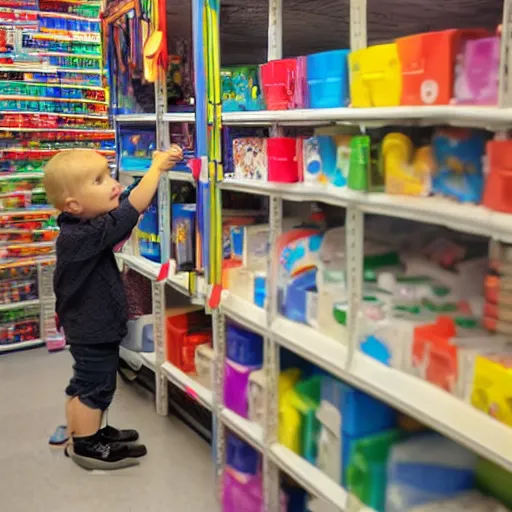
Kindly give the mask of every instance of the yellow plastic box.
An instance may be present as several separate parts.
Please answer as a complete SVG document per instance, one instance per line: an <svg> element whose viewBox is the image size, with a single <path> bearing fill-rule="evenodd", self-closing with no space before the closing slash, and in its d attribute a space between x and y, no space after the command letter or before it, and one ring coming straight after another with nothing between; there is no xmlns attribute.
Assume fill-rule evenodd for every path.
<svg viewBox="0 0 512 512"><path fill-rule="evenodd" d="M498 354L491 356L477 356L475 365L473 387L471 398L471 403L477 408L481 410L503 423L512 426L512 352L504 354Z"/></svg>
<svg viewBox="0 0 512 512"><path fill-rule="evenodd" d="M377 107L396 106L400 104L402 83L401 68L396 43L392 43L369 47L349 53L350 83L351 107Z"/></svg>

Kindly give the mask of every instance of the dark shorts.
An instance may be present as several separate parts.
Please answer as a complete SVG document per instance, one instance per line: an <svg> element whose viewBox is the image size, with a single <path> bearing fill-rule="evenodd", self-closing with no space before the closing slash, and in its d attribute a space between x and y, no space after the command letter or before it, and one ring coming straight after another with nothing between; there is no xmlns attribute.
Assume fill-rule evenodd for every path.
<svg viewBox="0 0 512 512"><path fill-rule="evenodd" d="M94 345L70 344L70 351L74 359L73 374L65 393L70 397L78 397L82 403L91 408L104 411L110 406L116 389L117 371L119 359L119 342Z"/></svg>

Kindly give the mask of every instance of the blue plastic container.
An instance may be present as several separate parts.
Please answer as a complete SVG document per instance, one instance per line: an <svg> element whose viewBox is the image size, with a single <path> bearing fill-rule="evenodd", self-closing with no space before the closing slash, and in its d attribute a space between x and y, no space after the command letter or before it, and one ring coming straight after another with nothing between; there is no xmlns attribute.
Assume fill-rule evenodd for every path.
<svg viewBox="0 0 512 512"><path fill-rule="evenodd" d="M307 324L307 291L316 291L316 277L317 269L313 268L305 272L301 275L293 279L289 284L286 291L286 297L283 301L284 295L284 290L279 290L278 295L281 306L280 312L289 319L301 323Z"/></svg>
<svg viewBox="0 0 512 512"><path fill-rule="evenodd" d="M239 472L248 475L256 475L258 472L260 461L259 453L248 444L232 434L228 433L227 438L227 448L226 453L227 465Z"/></svg>
<svg viewBox="0 0 512 512"><path fill-rule="evenodd" d="M139 224L139 231L148 235L158 235L159 232L158 227L158 211L157 202L155 199L144 214ZM154 262L160 262L160 245L159 243L140 236L139 239L139 251L142 256Z"/></svg>
<svg viewBox="0 0 512 512"><path fill-rule="evenodd" d="M263 308L265 303L266 295L266 277L263 275L260 276L256 275L254 281L254 302L256 306Z"/></svg>
<svg viewBox="0 0 512 512"><path fill-rule="evenodd" d="M342 433L352 437L360 437L392 428L396 425L396 411L390 407L373 397L363 392L330 377L325 377L322 382L321 399L333 404L341 413L342 421Z"/></svg>
<svg viewBox="0 0 512 512"><path fill-rule="evenodd" d="M349 92L348 65L347 58L350 50L334 50L307 56L307 76L309 100L310 108L325 108L346 107L349 103Z"/></svg>
<svg viewBox="0 0 512 512"><path fill-rule="evenodd" d="M226 341L227 358L232 361L241 365L248 366L257 366L263 364L263 340L262 336L234 325L227 326Z"/></svg>

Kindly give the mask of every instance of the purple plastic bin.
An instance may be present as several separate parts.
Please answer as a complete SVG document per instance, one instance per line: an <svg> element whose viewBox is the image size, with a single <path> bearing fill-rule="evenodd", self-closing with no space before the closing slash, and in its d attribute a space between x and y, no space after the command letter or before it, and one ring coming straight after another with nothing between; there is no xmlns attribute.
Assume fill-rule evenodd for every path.
<svg viewBox="0 0 512 512"><path fill-rule="evenodd" d="M224 403L226 407L244 418L248 418L248 399L249 379L251 372L261 369L262 365L246 366L236 363L226 358L225 365L224 396Z"/></svg>
<svg viewBox="0 0 512 512"><path fill-rule="evenodd" d="M491 37L467 41L464 48L463 57L459 56L459 61L462 60L463 64L456 72L455 88L454 93L457 103L466 104L493 105L497 105L498 97L498 88L500 45L500 41L498 37Z"/></svg>

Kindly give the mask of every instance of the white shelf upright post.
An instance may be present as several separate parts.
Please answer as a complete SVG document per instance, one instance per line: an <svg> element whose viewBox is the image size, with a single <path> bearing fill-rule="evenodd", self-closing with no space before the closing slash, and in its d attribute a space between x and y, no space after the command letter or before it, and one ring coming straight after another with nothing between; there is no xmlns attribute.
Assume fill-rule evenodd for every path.
<svg viewBox="0 0 512 512"><path fill-rule="evenodd" d="M164 416L168 414L168 380L162 370L162 366L166 359L165 349L166 339L165 308L165 280L161 282L152 281L152 294L155 353L156 362L155 366L156 386L156 405L157 413ZM158 191L158 213L161 262L166 263L170 258L170 243L171 239L170 218L171 203L170 198L170 184L166 175L161 175ZM164 116L167 112L166 70L160 68L157 80L155 84L156 130L157 150L165 150L169 148L170 141L169 130L169 124L164 121Z"/></svg>
<svg viewBox="0 0 512 512"><path fill-rule="evenodd" d="M270 451L271 446L278 441L278 382L280 369L279 348L272 334L268 334L264 341L264 367L266 386L263 467L264 507L266 511L280 511L280 485L279 470L276 464L272 461ZM271 333L270 327L277 315L277 286L272 269L273 265L272 261L275 254L276 241L282 231L282 223L283 207L281 198L271 197L269 201L269 223L270 227L269 246L267 265L267 299L266 303L268 328L267 332ZM283 25L283 0L269 0L268 39L268 61L282 59ZM276 123L271 129L271 136L275 137L281 135L281 130Z"/></svg>
<svg viewBox="0 0 512 512"><path fill-rule="evenodd" d="M345 242L347 289L349 300L349 308L347 320L348 340L348 356L346 362L347 370L351 365L354 353L358 348L358 319L361 302L363 282L364 230L364 214L358 206L349 204L346 210L345 233ZM362 49L367 46L367 0L350 0L350 47L351 51Z"/></svg>
<svg viewBox="0 0 512 512"><path fill-rule="evenodd" d="M501 38L500 61L499 86L499 108L512 107L512 50L511 46L512 32L512 0L504 0L503 5L503 12Z"/></svg>

